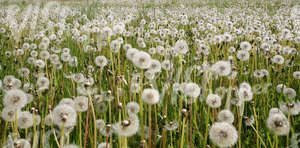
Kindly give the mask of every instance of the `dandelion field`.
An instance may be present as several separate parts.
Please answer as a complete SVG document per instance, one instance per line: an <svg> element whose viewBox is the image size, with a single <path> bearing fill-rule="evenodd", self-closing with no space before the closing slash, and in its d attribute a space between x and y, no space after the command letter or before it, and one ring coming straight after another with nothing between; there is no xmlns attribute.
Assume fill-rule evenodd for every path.
<svg viewBox="0 0 300 148"><path fill-rule="evenodd" d="M104 0L100 1L73 1L69 0L59 1L13 1L1 0L0 6L0 147L7 148L148 148L215 148L219 147L254 148L299 148L300 141L300 2L296 0L273 0L265 1L257 0L199 1L195 0L187 1L176 0L144 1L123 0L115 1Z"/></svg>

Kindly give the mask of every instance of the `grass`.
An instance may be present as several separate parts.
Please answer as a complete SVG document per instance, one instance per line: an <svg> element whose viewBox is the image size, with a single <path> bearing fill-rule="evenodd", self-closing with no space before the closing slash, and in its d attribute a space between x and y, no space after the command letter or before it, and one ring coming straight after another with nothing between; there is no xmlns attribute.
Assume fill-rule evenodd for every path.
<svg viewBox="0 0 300 148"><path fill-rule="evenodd" d="M209 133L210 128L217 120L217 114L224 109L230 109L234 116L233 125L238 132L239 137L234 147L285 147L297 144L297 135L300 130L300 120L299 115L294 116L286 115L291 126L289 136L277 136L265 125L271 108L279 107L281 101L286 102L299 101L300 84L298 79L293 78L293 73L300 70L300 61L299 54L300 44L290 40L276 40L281 46L295 48L298 53L294 54L281 54L286 61L291 60L293 66L278 65L270 62L272 57L277 53L270 52L264 53L258 49L263 42L258 40L257 37L265 37L258 33L236 34L233 30L229 30L225 24L219 23L214 24L215 29L206 29L195 34L192 29L198 27L198 22L186 25L170 21L181 19L183 12L187 14L189 22L193 22L197 16L205 25L213 23L211 18L220 19L223 23L235 16L238 20L232 27L245 29L253 24L241 18L249 16L256 18L249 21L258 21L269 31L278 39L282 30L272 26L280 23L273 16L282 16L282 22L292 20L287 12L297 1L290 1L285 5L279 1L248 1L244 3L231 0L229 1L189 2L183 3L185 7L181 7L180 3L174 1L170 3L148 3L137 5L126 3L107 2L99 3L95 2L88 5L58 3L54 6L50 6L48 14L46 10L47 3L36 7L39 9L36 21L31 19L36 16L30 11L27 24L22 28L21 23L24 19L24 11L33 3L27 2L4 2L1 9L9 9L9 5L16 5L21 10L11 15L16 21L21 30L14 34L6 23L0 23L0 28L5 28L8 32L0 33L1 75L2 82L6 75L13 75L24 84L31 83L33 88L25 92L33 95L33 101L25 106L21 111L31 111L33 107L38 110L37 114L41 117L41 123L26 129L17 128L17 123L0 120L0 146L4 146L19 138L30 139L32 147L64 147L61 145L75 144L81 147L94 147L103 142L109 143L113 147L181 147L218 147L210 140ZM189 49L189 54L176 56L172 54L152 54L151 57L160 61L169 60L174 66L169 70L163 70L156 74L156 78L152 80L148 79L146 71L138 68L126 58L126 50L122 48L116 54L110 51L112 41L122 37L124 41L123 45L127 43L138 49L149 52L149 48L161 45L165 48L173 47L180 37L168 35L163 39L164 45L154 40L159 34L151 34L150 39L146 41L146 32L151 31L150 22L158 23L165 18L169 22L152 28L157 31L159 27L166 28L173 32L183 30L186 35L181 38L187 41ZM63 20L70 28L66 27L61 37L61 41L51 41L47 49L51 54L55 54L50 48L69 48L72 57L77 57L77 66L70 66L68 62L61 61L63 67L59 69L47 59L45 68L38 68L34 65L27 62L33 49L29 49L21 55L14 54L16 50L22 49L24 43L35 44L39 45L43 39L33 37L41 31L45 31L44 34L49 37L53 33L58 34L59 27L48 25L49 21L56 23ZM59 103L62 98L70 98L83 95L87 96L89 100L89 109L84 112L77 112L77 121L72 132L68 134L65 128L59 129L56 125L46 126L45 118ZM126 104L132 100L139 104L140 110L138 114L140 131L131 137L123 137L115 133L108 137L104 136L96 127L96 119L103 119L107 126L128 119ZM95 25L102 29L106 26L113 28L114 25L124 19L128 15L132 15L134 19L129 23L125 25L127 31L132 31L138 27L146 29L141 34L137 33L131 36L116 35L102 42L99 34L86 31L84 27L93 27L87 25L92 19L100 21L102 17L107 21L107 25ZM212 72L205 70L205 63L213 64L221 60L228 60L231 55L237 75L233 80L226 77L215 77ZM253 100L241 106L230 103L237 98L233 90L238 88L243 81L250 84L254 93ZM176 83L193 82L202 88L202 93L192 104L185 101L191 99L182 92L174 91ZM244 62L237 59L236 53L229 53L228 49L233 46L239 51L241 41L248 41L252 46L250 59ZM144 88L156 88L160 93L160 103L153 105L149 105L142 101L141 95ZM217 93L223 88L228 90L222 98L222 106L215 109L208 106L204 101L209 93ZM232 41L214 44L209 41L208 35L216 36L227 32L235 36ZM36 84L38 73L43 73L48 78L50 83L46 91L38 92ZM93 78L95 84L89 85L84 85L66 77L67 75L82 73L85 78ZM295 98L288 98L281 93L276 92L277 84L283 84L295 90L297 95ZM206 56L197 54L198 47L193 37L200 39L210 48L210 54ZM94 60L99 55L105 56L109 62L103 69L96 66ZM262 78L253 77L255 70L266 69L270 74ZM17 70L24 67L31 71L28 77L21 77ZM137 43L137 37L144 37L147 48L141 48ZM171 122L177 123L177 129L169 131L164 127ZM137 93L133 92L131 86L135 81L135 77L139 77ZM79 89L81 85L86 90L96 89L95 93L82 94ZM102 95L104 100L100 103L93 99L96 94ZM77 38L86 34L87 40L79 42ZM81 29L78 37L71 28ZM247 120L253 116L253 124L246 125ZM0 18L9 21L5 14L0 12ZM17 138L10 138L9 133L17 133ZM88 45L97 51L86 51ZM139 23L144 19L148 23L143 26ZM5 106L0 100L0 110ZM60 16L62 11L66 12L66 16ZM5 91L1 91L1 97L5 96ZM36 23L36 29L29 28ZM113 101L107 101L109 97L113 97ZM7 56L8 50L13 55ZM264 17L265 13L268 17L266 21ZM20 35L19 42L15 40ZM150 15L155 12L155 17ZM297 35L294 30L293 35ZM40 53L40 49L35 50ZM56 55L61 56L61 52ZM24 38L33 38L28 40ZM111 16L113 20L109 20ZM75 27L78 23L79 27Z"/></svg>

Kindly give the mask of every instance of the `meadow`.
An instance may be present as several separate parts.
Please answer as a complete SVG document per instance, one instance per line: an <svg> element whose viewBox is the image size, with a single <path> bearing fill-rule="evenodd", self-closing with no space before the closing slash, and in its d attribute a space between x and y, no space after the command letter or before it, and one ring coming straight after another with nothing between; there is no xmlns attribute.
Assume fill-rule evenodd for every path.
<svg viewBox="0 0 300 148"><path fill-rule="evenodd" d="M220 147L243 148L299 148L300 142L300 2L296 0L226 0L185 0L113 0L67 0L15 1L1 0L0 5L0 147L7 148L178 148L216 148Z"/></svg>

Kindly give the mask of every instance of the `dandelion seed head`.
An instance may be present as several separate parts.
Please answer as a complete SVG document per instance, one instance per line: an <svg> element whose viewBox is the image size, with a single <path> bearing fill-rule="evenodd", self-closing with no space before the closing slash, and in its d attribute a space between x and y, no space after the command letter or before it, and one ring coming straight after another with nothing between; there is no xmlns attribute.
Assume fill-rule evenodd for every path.
<svg viewBox="0 0 300 148"><path fill-rule="evenodd" d="M143 90L142 95L142 99L145 103L150 104L157 104L160 98L159 93L156 89L147 88Z"/></svg>
<svg viewBox="0 0 300 148"><path fill-rule="evenodd" d="M225 122L215 122L211 127L209 131L209 137L212 142L216 145L220 147L229 147L234 146L237 141L238 137L238 133L235 128L234 126L229 123Z"/></svg>

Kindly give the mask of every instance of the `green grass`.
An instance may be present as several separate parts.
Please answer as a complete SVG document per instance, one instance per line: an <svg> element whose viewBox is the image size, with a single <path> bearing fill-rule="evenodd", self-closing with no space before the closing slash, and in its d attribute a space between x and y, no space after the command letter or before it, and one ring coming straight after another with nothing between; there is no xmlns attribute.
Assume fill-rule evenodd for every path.
<svg viewBox="0 0 300 148"><path fill-rule="evenodd" d="M21 42L16 42L5 24L0 22L0 27L7 29L7 33L0 33L0 61L2 69L0 75L1 80L8 75L12 75L21 80L22 84L29 83L36 84L37 79L35 75L42 71L50 81L49 90L39 93L34 89L27 91L35 97L33 101L21 110L30 111L32 107L36 108L42 120L40 125L26 129L18 129L20 138L30 139L36 132L35 127L39 135L36 140L40 143L35 147L44 148L43 138L48 139L49 148L58 147L51 130L61 131L57 126L47 126L43 123L45 117L59 102L63 98L69 98L81 95L76 88L81 85L64 77L70 73L81 73L86 77L92 77L96 82L88 88L98 88L97 94L103 94L109 91L114 98L111 102L103 101L106 111L101 112L98 104L90 98L90 106L88 111L78 114L77 123L73 130L67 137L69 143L92 148L102 142L109 142L114 148L137 147L142 144L146 147L160 147L164 148L169 147L204 147L208 146L215 147L208 135L210 126L217 121L217 113L224 109L229 93L223 98L221 107L214 109L210 108L205 102L206 96L211 92L215 92L219 87L230 88L237 88L241 82L247 82L252 86L260 86L267 91L260 94L254 94L253 100L245 103L243 116L239 112L241 108L233 104L229 107L235 118L233 125L239 132L239 140L233 147L258 147L284 147L296 142L295 135L300 132L300 120L299 115L290 117L291 130L288 136L276 136L266 127L266 120L269 115L269 110L274 107L279 107L279 101L299 101L300 84L299 80L293 78L293 72L300 70L300 60L299 55L281 55L286 59L292 59L293 67L271 64L270 59L276 54L265 55L261 52L250 51L251 56L249 60L244 62L237 60L236 53L230 53L226 51L232 46L239 50L239 42L246 41L251 43L254 49L258 48L262 43L255 38L261 36L257 33L251 33L244 35L237 35L233 41L214 45L205 40L205 44L209 45L211 54L205 57L197 55L197 47L192 29L198 27L197 24L184 25L180 24L173 24L169 21L167 25L160 25L161 27L180 30L184 30L186 35L183 39L187 41L189 46L189 54L184 56L163 55L155 54L150 56L162 62L167 59L172 62L173 67L171 71L162 70L155 80L148 80L145 76L145 71L136 67L126 57L126 52L123 48L117 53L111 53L110 48L110 41L115 40L120 36L114 36L106 41L107 46L99 47L99 34L82 31L80 35L87 35L88 39L81 43L72 39L73 35L71 29L66 29L62 36L63 41L59 42L51 41L49 47L60 48L69 48L71 56L77 56L78 64L75 68L64 62L61 70L55 69L48 59L46 63L47 68L39 69L26 61L30 56L30 51L25 51L24 55L16 56L6 56L5 52L22 48L26 37L32 37L43 29L46 36L58 31L59 27L45 28L47 23L39 16L37 20L37 26L43 27L35 31L30 30L31 22L21 31ZM89 5L68 4L69 8L77 10L78 14L72 16L68 14L64 21L72 26L75 20L82 26L89 22L81 16L86 15L89 20L96 19L102 17L106 18L110 15L122 19L131 13L137 18L127 25L126 29L140 27L140 20L145 19L148 25L151 21L167 19L175 19L184 11L190 16L188 21L193 21L197 15L206 23L213 14L212 8L216 8L216 15L222 20L221 16L236 8L256 17L251 11L247 11L245 7L255 12L259 7L272 19L272 15L279 15L285 11L277 11L281 8L288 9L298 1L290 1L289 5L283 7L279 0L270 2L248 1L247 5L233 0L220 2L214 1L196 3L192 2L185 4L185 8L181 8L178 2L160 4L148 3L139 5L137 10L130 4L116 3L93 3ZM149 125L149 115L151 119L151 140L144 138L145 134L139 134L126 138L114 134L110 137L103 136L95 127L95 119L102 119L108 124L119 122L128 118L126 104L131 101L139 103L141 110L138 114L141 129ZM234 65L238 74L236 79L230 80L226 77L220 77L216 79L208 79L204 76L210 74L191 68L195 66L201 66L206 62L213 64L220 60L228 60L229 55L233 57ZM159 104L151 106L151 110L149 114L149 106L141 100L142 88L136 93L131 92L131 85L134 74L141 76L139 85L143 88L154 87L159 91L162 99ZM191 104L185 102L188 98L182 93L173 92L174 83L182 83L187 81L196 83L203 89L204 95ZM15 123L7 122L0 119L0 146L6 145L9 140L9 133L14 133ZM147 48L141 49L136 42L138 36L134 35L130 37L122 36L124 43L130 44L135 48L146 51L151 47L156 47L160 44L152 40L146 41ZM199 31L197 38L204 40L209 33L213 36L228 32L224 24L216 24L217 32L210 30ZM282 94L276 92L276 86L281 83L294 89L298 95L293 99L289 99ZM2 6L6 7L15 4L21 9L16 16L17 20L21 23L23 11L30 3L12 3L4 2ZM95 66L94 59L101 54L109 60L108 64L103 70ZM300 45L293 41L281 40L278 44L295 48L299 53ZM260 78L253 77L253 72L260 69L267 69L269 73L268 77ZM27 67L31 72L28 78L21 77L16 71L23 67ZM172 121L178 122L178 129L168 132L164 126ZM168 36L162 40L172 47L179 37ZM265 28L272 31L276 36L282 31L271 26L275 19ZM209 17L205 18L199 13L193 13L192 9L202 8ZM250 126L245 125L245 117L254 116L254 124ZM163 14L157 14L155 20L147 14L159 9ZM87 45L101 50L94 52L83 52ZM250 24L243 22L237 22L234 27L245 28ZM33 39L30 43L40 44L41 39ZM262 19L262 15L258 13L261 23L270 21ZM47 18L51 21L57 24L57 18ZM0 98L0 111L5 107ZM50 9L51 15L61 14ZM94 71L89 71L88 65L94 66ZM108 26L113 28L113 22L108 21ZM145 30L150 32L150 27L146 25ZM244 70L248 70L248 74L242 74ZM119 93L118 88L122 88L123 92ZM1 98L6 94L1 91ZM152 38L160 36L153 34ZM137 11L129 12L132 8ZM265 84L272 84L267 88ZM38 6L43 9L45 5ZM121 75L125 80L119 79ZM60 134L57 134L58 142ZM266 3L267 9L263 8Z"/></svg>

